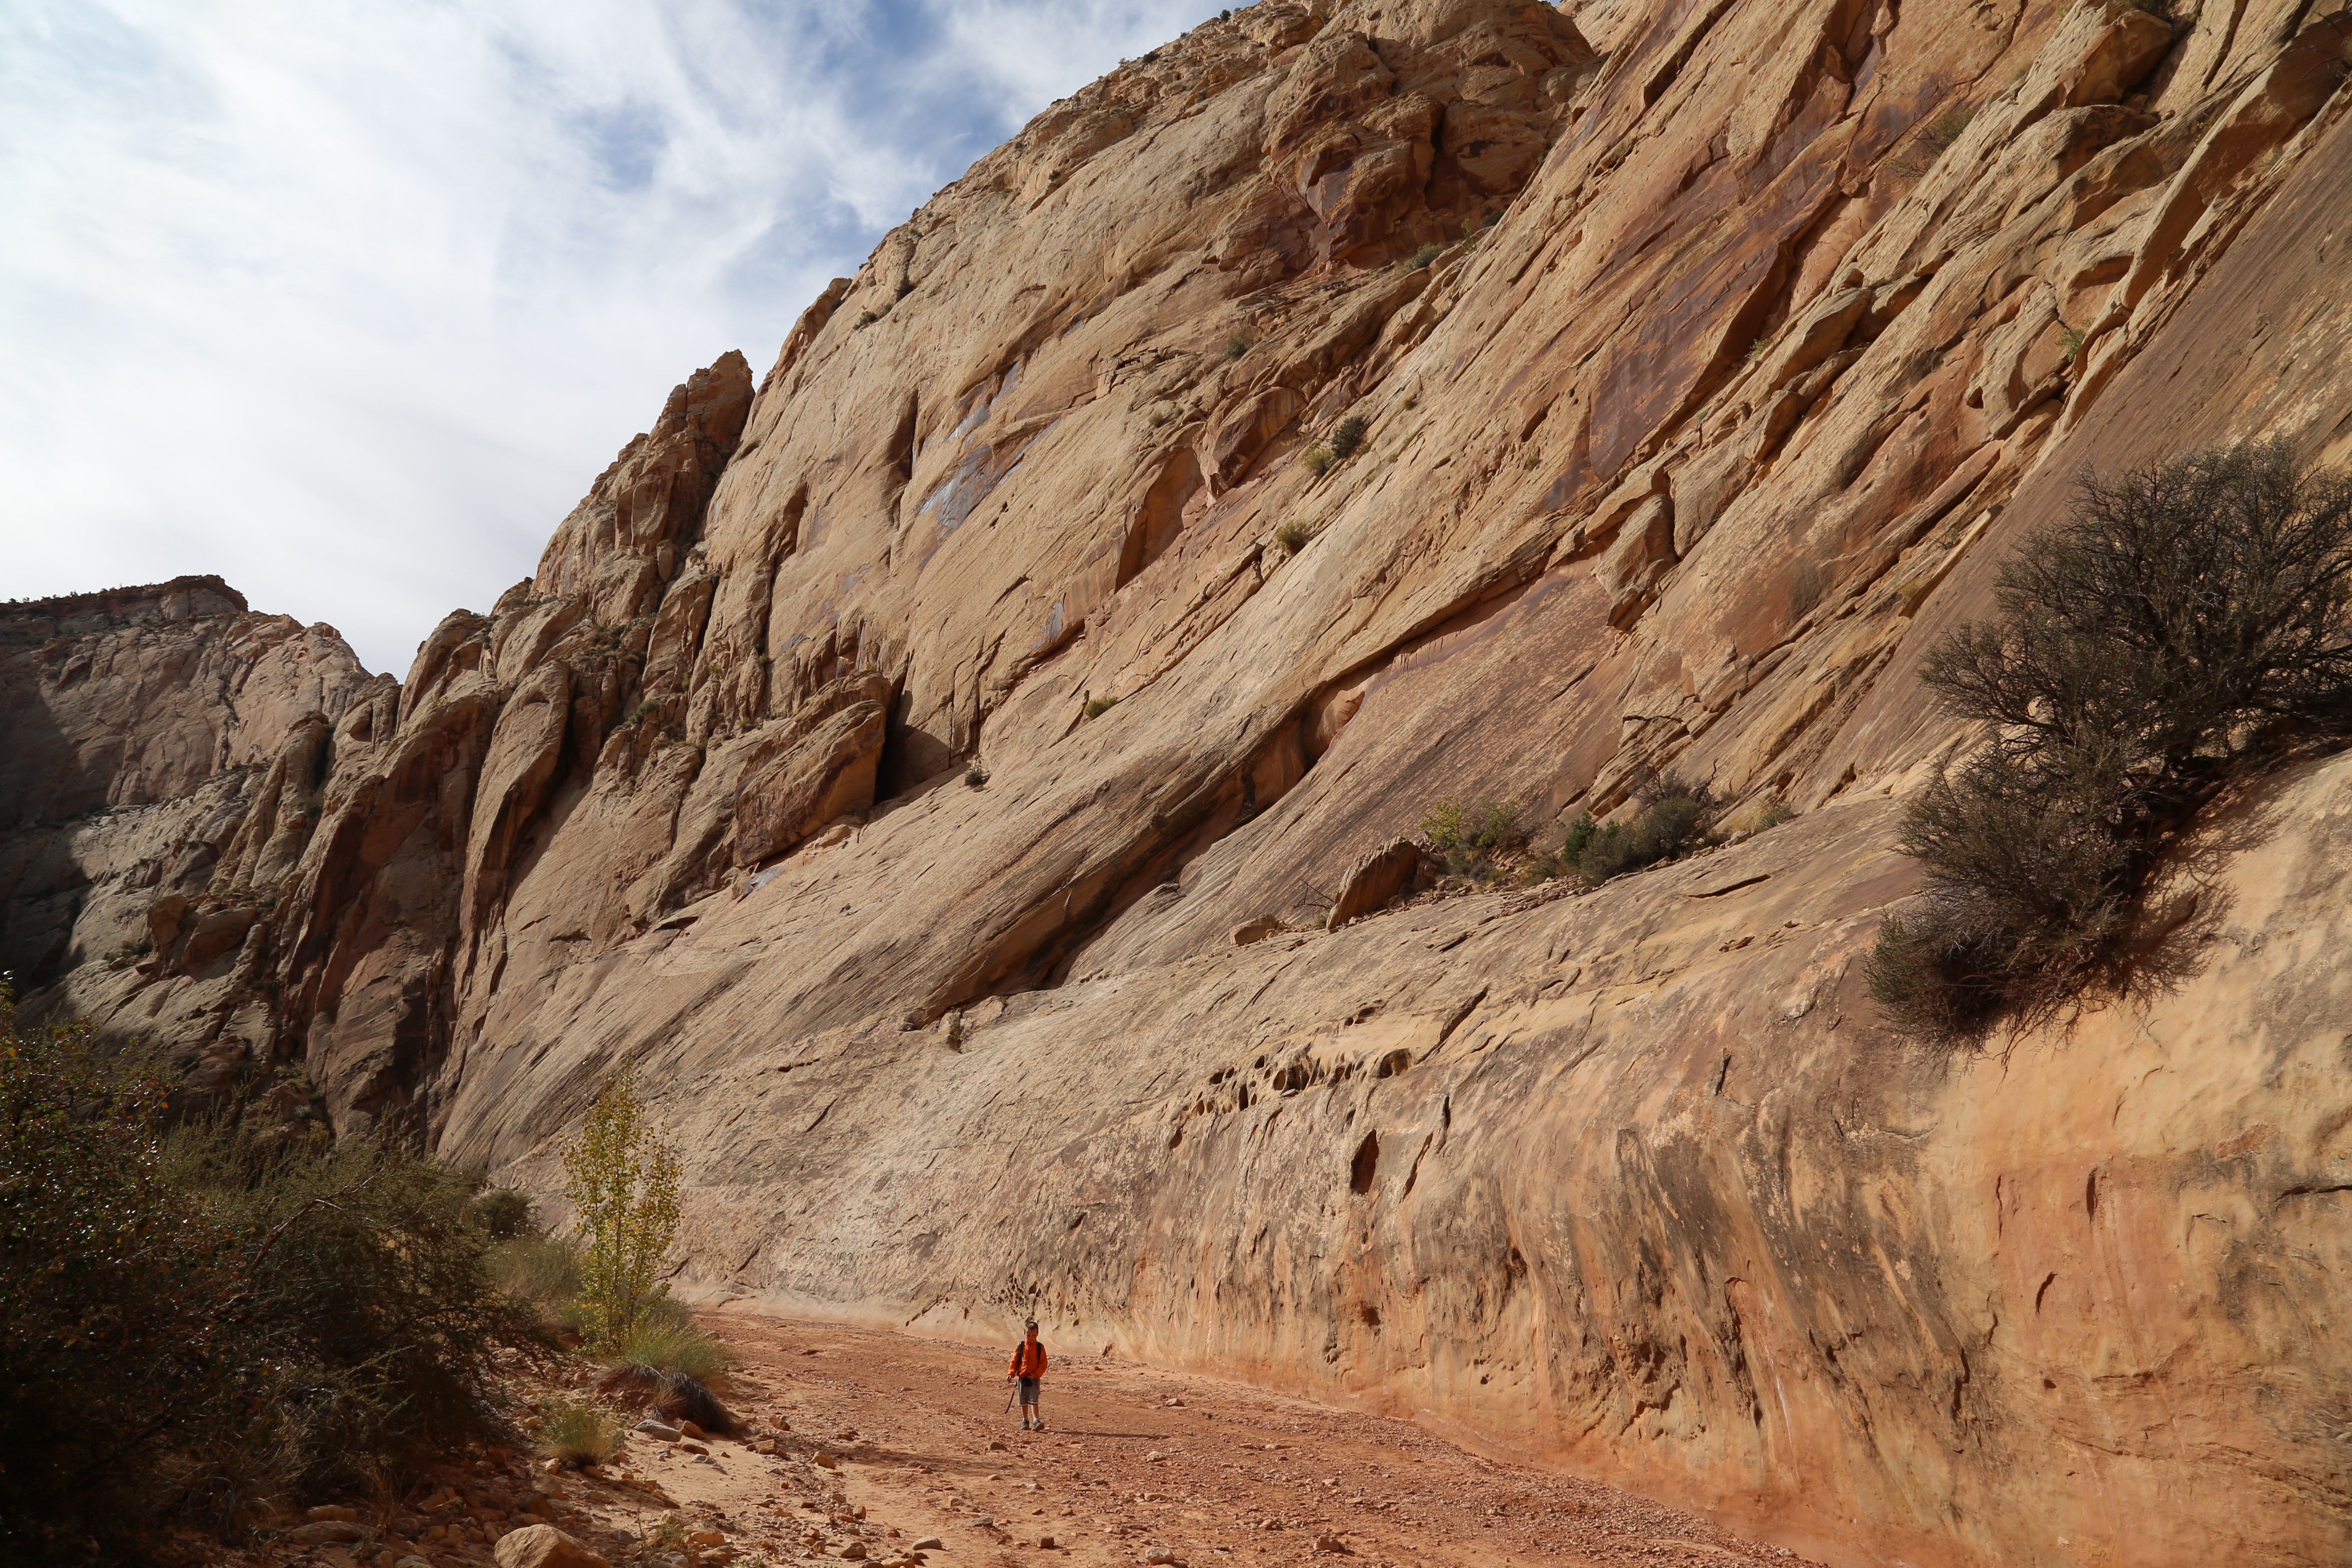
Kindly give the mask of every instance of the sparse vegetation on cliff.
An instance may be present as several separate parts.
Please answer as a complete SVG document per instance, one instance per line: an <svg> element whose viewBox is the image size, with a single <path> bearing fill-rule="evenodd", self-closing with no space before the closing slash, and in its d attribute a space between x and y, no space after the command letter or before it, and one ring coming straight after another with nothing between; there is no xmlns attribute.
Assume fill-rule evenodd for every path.
<svg viewBox="0 0 2352 1568"><path fill-rule="evenodd" d="M1938 116L1923 129L1911 150L1892 161L1889 165L1890 171L1904 180L1915 180L1924 175L1948 149L1957 142L1974 119L1974 110L1954 109Z"/></svg>
<svg viewBox="0 0 2352 1568"><path fill-rule="evenodd" d="M1421 820L1417 827L1447 874L1482 882L1491 879L1498 871L1500 856L1526 837L1518 826L1519 806L1514 802L1487 803L1475 806L1451 798L1439 800Z"/></svg>
<svg viewBox="0 0 2352 1568"><path fill-rule="evenodd" d="M1615 877L1686 854L1702 843L1717 804L1705 784L1691 784L1670 773L1646 783L1635 795L1640 809L1629 822L1600 824L1586 812L1570 827L1557 858L1587 884L1596 886Z"/></svg>
<svg viewBox="0 0 2352 1568"><path fill-rule="evenodd" d="M2030 537L1996 582L1997 616L1958 628L1925 659L1920 677L1948 713L1989 726L1987 744L1919 794L1904 818L1902 847L1927 868L1923 907L1885 921L1868 971L1874 994L1900 1029L1942 1042L1979 1042L1997 1022L2045 1023L2099 990L2123 994L2161 980L2166 966L2153 939L2189 919L2196 894L2165 887L2165 859L2222 789L2284 761L2310 739L2352 734L2352 476L2310 469L2276 443L2200 452L2112 479L2085 478L2066 520Z"/></svg>

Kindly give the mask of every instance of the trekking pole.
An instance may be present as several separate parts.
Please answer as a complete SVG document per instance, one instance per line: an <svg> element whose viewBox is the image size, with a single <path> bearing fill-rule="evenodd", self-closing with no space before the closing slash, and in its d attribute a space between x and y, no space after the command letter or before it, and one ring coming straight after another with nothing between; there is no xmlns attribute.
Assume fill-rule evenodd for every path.
<svg viewBox="0 0 2352 1568"><path fill-rule="evenodd" d="M1003 1413L1010 1413L1013 1408L1014 1399L1017 1395L1018 1390L1018 1384L1013 1382L1008 1389L1008 1400Z"/></svg>

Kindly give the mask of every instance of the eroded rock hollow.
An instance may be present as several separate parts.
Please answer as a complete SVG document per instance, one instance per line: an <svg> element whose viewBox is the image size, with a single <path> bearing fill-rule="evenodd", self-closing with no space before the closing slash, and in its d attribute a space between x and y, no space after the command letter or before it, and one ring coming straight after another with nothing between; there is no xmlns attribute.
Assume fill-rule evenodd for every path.
<svg viewBox="0 0 2352 1568"><path fill-rule="evenodd" d="M535 577L433 629L404 682L366 676L331 630L259 616L210 579L0 610L6 747L5 958L41 1005L169 1045L209 1093L294 1065L338 1131L413 1125L449 1155L551 1191L552 1146L607 1069L635 1062L660 1085L689 1159L681 1289L870 1322L988 1334L1033 1308L1056 1336L1412 1413L1501 1447L1700 1502L1843 1563L2309 1563L2352 1555L2352 1342L2342 1301L2352 1258L2352 759L2315 760L2276 778L2215 829L2211 936L2176 992L1973 1058L1906 1045L1875 1017L1859 961L1917 876L1892 846L1902 799L1971 741L1921 699L1921 650L1972 615L2019 534L2060 514L2075 476L2258 436L2352 460L2352 13L2294 0L1341 0L1326 11L1263 0L1119 68L977 163L810 306L763 374L732 353L691 376L556 531ZM1410 901L1410 837L1435 800L1513 801L1546 833L1668 769L1797 816L1728 849L1608 884Z"/></svg>

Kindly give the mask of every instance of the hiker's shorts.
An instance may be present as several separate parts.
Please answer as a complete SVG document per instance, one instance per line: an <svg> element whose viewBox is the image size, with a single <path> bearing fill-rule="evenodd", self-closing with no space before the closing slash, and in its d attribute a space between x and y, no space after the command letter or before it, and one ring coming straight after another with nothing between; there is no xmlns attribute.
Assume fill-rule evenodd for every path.
<svg viewBox="0 0 2352 1568"><path fill-rule="evenodd" d="M1025 1405L1035 1405L1039 1398L1041 1379L1024 1377L1019 1379L1019 1403Z"/></svg>

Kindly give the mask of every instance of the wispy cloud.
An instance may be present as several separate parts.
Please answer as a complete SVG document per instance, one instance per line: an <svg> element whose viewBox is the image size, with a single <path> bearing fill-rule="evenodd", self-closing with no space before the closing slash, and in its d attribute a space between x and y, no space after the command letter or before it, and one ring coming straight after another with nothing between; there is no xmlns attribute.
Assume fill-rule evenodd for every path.
<svg viewBox="0 0 2352 1568"><path fill-rule="evenodd" d="M853 269L883 231L1051 100L1215 10L1200 0L499 0L492 4L338 0L266 7L242 0L15 0L0 22L0 596L32 596L213 570L265 609L336 624L372 667L404 674L415 643L449 607L481 608L532 566L548 532L676 381L731 346L763 363L824 281Z"/></svg>

